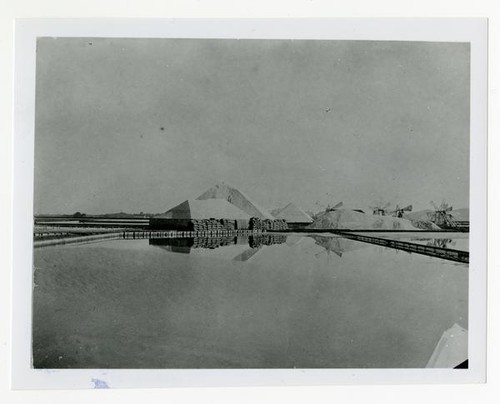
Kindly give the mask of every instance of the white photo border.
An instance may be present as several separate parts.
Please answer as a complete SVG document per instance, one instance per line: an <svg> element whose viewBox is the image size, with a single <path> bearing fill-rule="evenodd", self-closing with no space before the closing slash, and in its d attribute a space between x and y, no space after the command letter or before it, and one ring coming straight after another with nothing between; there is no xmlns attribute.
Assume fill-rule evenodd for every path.
<svg viewBox="0 0 500 404"><path fill-rule="evenodd" d="M413 18L371 19L103 19L20 19L16 21L15 36L14 117L14 165L12 311L12 326L11 385L13 389L85 389L94 387L92 379L104 380L112 388L192 387L199 386L270 386L354 384L483 383L486 377L487 202L487 19L417 19ZM187 38L293 39L456 42L469 42L471 46L470 141L470 218L471 222L469 280L469 369L256 369L186 370L32 369L31 364L31 306L32 288L34 136L36 43L37 37Z"/></svg>

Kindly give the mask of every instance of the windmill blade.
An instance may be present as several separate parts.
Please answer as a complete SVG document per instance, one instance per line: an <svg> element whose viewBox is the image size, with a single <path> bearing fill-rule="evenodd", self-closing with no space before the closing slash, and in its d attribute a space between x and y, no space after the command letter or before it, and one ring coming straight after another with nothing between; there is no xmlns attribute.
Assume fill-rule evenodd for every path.
<svg viewBox="0 0 500 404"><path fill-rule="evenodd" d="M332 209L341 208L339 207L343 206L343 202L342 201L336 204L336 205L332 207Z"/></svg>
<svg viewBox="0 0 500 404"><path fill-rule="evenodd" d="M430 203L434 208L436 211L439 210L439 209L435 202L434 201L430 201Z"/></svg>
<svg viewBox="0 0 500 404"><path fill-rule="evenodd" d="M453 209L452 206L447 206L446 209L444 209L445 212L449 212Z"/></svg>
<svg viewBox="0 0 500 404"><path fill-rule="evenodd" d="M439 210L445 211L447 210L449 205L448 204L448 203L443 200L441 203L440 208L439 206Z"/></svg>

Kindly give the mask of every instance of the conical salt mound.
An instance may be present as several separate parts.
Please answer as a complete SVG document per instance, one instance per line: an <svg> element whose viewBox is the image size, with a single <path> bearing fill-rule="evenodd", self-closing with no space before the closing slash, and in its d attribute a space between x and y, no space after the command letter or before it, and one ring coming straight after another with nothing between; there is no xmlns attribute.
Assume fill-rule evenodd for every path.
<svg viewBox="0 0 500 404"><path fill-rule="evenodd" d="M388 216L368 215L351 210L342 210L329 211L318 214L316 220L307 228L312 229L340 229L363 230L374 229L397 230L418 230L409 220Z"/></svg>
<svg viewBox="0 0 500 404"><path fill-rule="evenodd" d="M278 219L284 219L288 223L312 223L313 219L306 213L301 209L292 203L289 203L287 206L277 212L274 216Z"/></svg>
<svg viewBox="0 0 500 404"><path fill-rule="evenodd" d="M158 219L207 219L214 218L219 219L223 218L232 219L242 219L249 220L250 216L225 200L220 199L218 200L208 200L204 201L196 200L187 200L169 210L163 214L155 216Z"/></svg>
<svg viewBox="0 0 500 404"><path fill-rule="evenodd" d="M226 184L222 183L214 186L206 191L197 198L197 200L218 199L224 199L252 217L257 217L263 219L269 219L273 220L274 218L267 210L259 206L240 191Z"/></svg>

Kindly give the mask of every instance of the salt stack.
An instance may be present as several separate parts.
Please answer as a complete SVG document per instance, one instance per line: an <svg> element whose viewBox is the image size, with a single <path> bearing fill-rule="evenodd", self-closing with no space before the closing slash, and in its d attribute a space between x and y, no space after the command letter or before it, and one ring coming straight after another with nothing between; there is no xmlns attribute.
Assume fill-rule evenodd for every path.
<svg viewBox="0 0 500 404"><path fill-rule="evenodd" d="M249 224L250 230L259 231L260 231L264 230L264 225L262 219L261 219L257 217L252 217L250 218L250 222Z"/></svg>
<svg viewBox="0 0 500 404"><path fill-rule="evenodd" d="M207 232L228 230L231 231L235 230L235 225L236 221L229 219L221 219L219 220L211 218L213 219L193 219L190 221L192 228L193 232Z"/></svg>
<svg viewBox="0 0 500 404"><path fill-rule="evenodd" d="M273 219L275 220L267 219L261 219L253 216L250 220L250 229L255 230L260 230L260 231L264 230L271 231L288 230L288 226L285 220L281 219Z"/></svg>
<svg viewBox="0 0 500 404"><path fill-rule="evenodd" d="M276 220L271 220L265 221L266 230L275 231L284 230L288 230L288 226L286 221L283 219L274 219Z"/></svg>

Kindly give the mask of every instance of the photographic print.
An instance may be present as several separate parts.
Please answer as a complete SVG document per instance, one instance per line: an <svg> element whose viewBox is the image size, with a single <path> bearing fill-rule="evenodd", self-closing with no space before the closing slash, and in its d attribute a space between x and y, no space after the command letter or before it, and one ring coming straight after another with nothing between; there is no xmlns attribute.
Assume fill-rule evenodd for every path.
<svg viewBox="0 0 500 404"><path fill-rule="evenodd" d="M37 36L34 135L31 366L34 370L93 369L223 370L264 369L447 369L456 373L469 368L469 282L471 87L471 43L463 41L149 37Z"/></svg>

